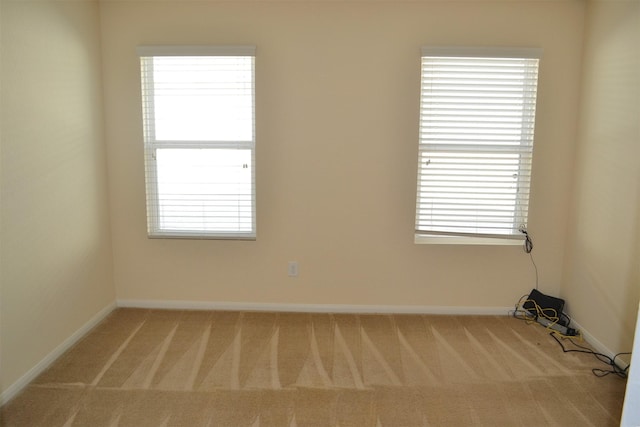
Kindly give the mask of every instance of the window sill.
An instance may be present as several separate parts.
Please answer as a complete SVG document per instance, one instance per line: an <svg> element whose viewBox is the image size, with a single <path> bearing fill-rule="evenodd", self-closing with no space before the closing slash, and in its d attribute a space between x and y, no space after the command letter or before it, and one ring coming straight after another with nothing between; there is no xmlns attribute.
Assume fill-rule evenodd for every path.
<svg viewBox="0 0 640 427"><path fill-rule="evenodd" d="M231 240L252 241L256 241L256 235L251 233L244 233L212 234L214 233L208 234L205 232L183 232L159 231L158 232L148 233L148 238L153 239L175 239L198 240Z"/></svg>
<svg viewBox="0 0 640 427"><path fill-rule="evenodd" d="M512 238L487 237L459 236L429 235L421 234L415 234L414 239L414 244L425 244L448 245L492 245L515 246L523 245L524 241L524 237Z"/></svg>

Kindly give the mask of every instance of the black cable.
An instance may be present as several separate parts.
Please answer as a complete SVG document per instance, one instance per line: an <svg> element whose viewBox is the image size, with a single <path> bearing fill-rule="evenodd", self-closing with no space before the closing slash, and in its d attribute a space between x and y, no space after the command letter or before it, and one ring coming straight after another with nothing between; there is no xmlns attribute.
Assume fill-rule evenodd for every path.
<svg viewBox="0 0 640 427"><path fill-rule="evenodd" d="M617 358L622 355L630 355L632 352L626 352L618 353L612 358L604 354L595 351L587 347L577 344L570 338L566 338L575 346L580 349L566 349L562 342L558 338L556 332L551 332L550 334L560 346L564 353L572 352L590 354L597 358L600 361L610 366L612 368L608 370L597 368L592 369L593 374L599 377L603 377L610 374L614 374L624 379L627 378L630 365L624 368L620 367L616 362Z"/></svg>
<svg viewBox="0 0 640 427"><path fill-rule="evenodd" d="M520 230L525 236L524 249L526 253L531 253L533 249L533 242L526 229L522 229Z"/></svg>
<svg viewBox="0 0 640 427"><path fill-rule="evenodd" d="M532 263L534 267L535 273L535 289L538 290L538 269L533 257L533 255L530 251L529 254Z"/></svg>
<svg viewBox="0 0 640 427"><path fill-rule="evenodd" d="M567 349L563 344L558 337L558 332L554 331L549 333L559 345L564 353L572 352L590 354L600 361L610 366L610 369L593 368L592 373L598 377L603 377L610 374L614 374L621 378L626 379L628 375L630 364L623 368L616 363L616 359L623 355L629 355L633 353L629 352L623 352L615 354L613 358L601 353L597 352L590 348L576 343L569 336L559 335L564 339L568 339L579 350L573 349ZM551 320L536 304L537 316L523 308L523 300L528 297L525 293L516 304L512 313L514 318L531 322L536 320L539 315ZM566 319L564 326L568 327L571 322L571 318L563 312L555 319L554 323L563 324L562 318ZM527 235L526 231L521 231ZM537 267L536 269L536 279L537 277Z"/></svg>
<svg viewBox="0 0 640 427"><path fill-rule="evenodd" d="M524 250L530 257L532 264L534 267L536 279L535 282L535 289L538 290L538 269L533 257L532 251L534 246L533 247L533 242L531 237L525 227L526 226L521 226L519 231L524 234L525 238L524 245Z"/></svg>
<svg viewBox="0 0 640 427"><path fill-rule="evenodd" d="M568 326L567 327L571 324L571 319L566 313L562 312L560 316L560 320L559 323L564 326Z"/></svg>

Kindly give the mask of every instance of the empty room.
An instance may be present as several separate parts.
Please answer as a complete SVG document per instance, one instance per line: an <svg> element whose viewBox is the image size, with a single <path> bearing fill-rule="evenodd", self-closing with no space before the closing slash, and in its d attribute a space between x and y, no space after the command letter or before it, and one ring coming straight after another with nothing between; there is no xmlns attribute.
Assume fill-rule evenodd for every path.
<svg viewBox="0 0 640 427"><path fill-rule="evenodd" d="M500 426L640 426L640 383L632 362L640 287L640 0L1 0L0 312L0 426Z"/></svg>

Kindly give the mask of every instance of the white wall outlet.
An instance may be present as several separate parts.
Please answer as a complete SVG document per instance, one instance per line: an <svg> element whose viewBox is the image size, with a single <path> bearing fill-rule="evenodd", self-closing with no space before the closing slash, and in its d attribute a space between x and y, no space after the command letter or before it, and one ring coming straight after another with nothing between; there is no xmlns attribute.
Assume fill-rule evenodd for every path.
<svg viewBox="0 0 640 427"><path fill-rule="evenodd" d="M288 264L288 276L291 277L297 277L299 272L298 263L297 261L290 261Z"/></svg>

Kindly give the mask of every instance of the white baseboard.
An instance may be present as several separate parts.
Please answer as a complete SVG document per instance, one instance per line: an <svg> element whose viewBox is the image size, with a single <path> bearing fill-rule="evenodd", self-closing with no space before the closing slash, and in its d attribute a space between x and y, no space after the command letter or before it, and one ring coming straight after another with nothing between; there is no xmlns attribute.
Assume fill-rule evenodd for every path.
<svg viewBox="0 0 640 427"><path fill-rule="evenodd" d="M343 313L366 314L378 313L385 314L427 314L450 315L507 315L514 307L476 307L454 306L424 306L402 305L359 305L337 304L290 304L268 303L224 302L200 301L162 300L137 300L118 300L116 306L130 308L165 309L192 310L216 310L239 311L307 312L316 313Z"/></svg>
<svg viewBox="0 0 640 427"><path fill-rule="evenodd" d="M8 402L20 392L25 387L46 369L52 363L77 342L88 332L110 314L117 306L115 302L105 307L94 316L59 345L51 352L25 374L14 383L7 388L0 396L0 406Z"/></svg>
<svg viewBox="0 0 640 427"><path fill-rule="evenodd" d="M608 348L594 336L577 322L572 318L571 320L572 326L576 329L580 331L584 340L588 342L593 348L597 352L604 354L612 359L615 357L616 353L612 351ZM618 357L615 361L620 367L625 368L628 366L628 362Z"/></svg>

